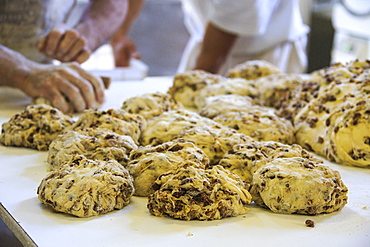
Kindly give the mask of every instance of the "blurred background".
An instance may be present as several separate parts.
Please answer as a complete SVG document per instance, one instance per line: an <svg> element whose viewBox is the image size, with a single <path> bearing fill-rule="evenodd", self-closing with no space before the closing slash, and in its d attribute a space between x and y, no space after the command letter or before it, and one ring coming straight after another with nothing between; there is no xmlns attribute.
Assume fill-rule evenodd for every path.
<svg viewBox="0 0 370 247"><path fill-rule="evenodd" d="M309 38L308 51L309 63L307 72L322 68L329 65L333 62L343 62L357 58L365 59L370 57L370 30L368 27L370 24L370 0L299 0L304 21L311 29ZM132 28L130 35L135 42L142 56L142 61L148 66L148 76L161 76L174 75L178 66L182 52L189 37L189 35L183 23L183 16L180 0L147 0L141 13ZM97 52L96 57L100 53L108 57L110 53L109 48L106 47ZM99 63L92 63L85 65L88 67L99 67ZM113 66L113 62L104 64ZM80 0L82 3L88 0Z"/></svg>

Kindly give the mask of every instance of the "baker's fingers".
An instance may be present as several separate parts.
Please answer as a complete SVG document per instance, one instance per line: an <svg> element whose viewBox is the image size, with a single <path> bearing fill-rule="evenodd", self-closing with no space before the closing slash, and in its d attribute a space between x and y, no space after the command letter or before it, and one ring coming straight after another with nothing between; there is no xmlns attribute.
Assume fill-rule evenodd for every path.
<svg viewBox="0 0 370 247"><path fill-rule="evenodd" d="M69 111L70 109L69 103L68 103L66 99L62 93L58 88L54 87L51 87L47 88L47 91L43 92L40 96L49 100L50 101L52 106L57 108L61 110L61 111L65 113ZM52 83L59 83L61 82L61 78L57 77L55 77L53 81L55 81Z"/></svg>
<svg viewBox="0 0 370 247"><path fill-rule="evenodd" d="M83 69L76 63L68 63L69 68L70 68L78 73L80 77L81 77L88 81L91 86L92 84L93 89L95 93L95 98L98 103L101 104L104 102L104 85L102 79L93 75L89 73Z"/></svg>
<svg viewBox="0 0 370 247"><path fill-rule="evenodd" d="M56 56L61 58L70 52L73 46L77 43L79 39L79 35L77 31L72 29L73 30L69 29L71 30L66 30L63 34L57 48L56 52Z"/></svg>
<svg viewBox="0 0 370 247"><path fill-rule="evenodd" d="M72 61L74 61L81 64L89 59L90 55L91 55L91 51L88 49L83 49L85 50L81 50L83 51L79 53L77 57L71 60Z"/></svg>
<svg viewBox="0 0 370 247"><path fill-rule="evenodd" d="M51 57L54 57L56 54L59 44L60 43L62 38L65 31L65 30L64 26L58 26L51 30L47 36L46 37L45 46L44 50L45 54Z"/></svg>
<svg viewBox="0 0 370 247"><path fill-rule="evenodd" d="M89 93L89 92L84 93L82 92L83 90L92 91L90 87L88 86L82 86L80 85L85 83L80 81L78 78L73 78L72 80L65 77L60 77L60 79L58 82L58 89L64 97L68 98L68 101L73 105L74 109L78 112L82 111L87 108L91 108L91 100L86 100L85 95Z"/></svg>
<svg viewBox="0 0 370 247"><path fill-rule="evenodd" d="M60 51L61 53L62 61L67 62L76 61L77 57L84 53L86 53L88 52L84 50L88 48L86 48L86 41L84 38L80 37L79 36L76 40L75 38L73 45L71 42L71 45L65 50Z"/></svg>
<svg viewBox="0 0 370 247"><path fill-rule="evenodd" d="M39 41L37 45L38 46L38 50L43 53L44 53L44 52L46 45L47 40L47 36L43 36Z"/></svg>
<svg viewBox="0 0 370 247"><path fill-rule="evenodd" d="M86 72L82 69L75 63L68 63L69 69L62 70L58 73L66 80L73 85L78 88L80 94L84 98L86 108L97 108L102 102L101 96L104 98L104 92L102 91L104 87L101 79L93 76Z"/></svg>

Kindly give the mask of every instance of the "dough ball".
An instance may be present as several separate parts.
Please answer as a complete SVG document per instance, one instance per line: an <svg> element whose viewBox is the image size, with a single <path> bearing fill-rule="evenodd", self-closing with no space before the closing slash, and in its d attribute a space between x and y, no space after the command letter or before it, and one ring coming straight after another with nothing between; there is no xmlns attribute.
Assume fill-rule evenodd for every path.
<svg viewBox="0 0 370 247"><path fill-rule="evenodd" d="M107 160L112 159L117 161L123 166L127 165L129 159L129 155L132 150L136 150L138 147L133 140L131 136L124 135L120 135L112 131L105 129L93 128L90 128L78 131L68 131L60 135L50 144L49 148L47 161L51 166L52 169L56 169L67 163L73 157L77 155L84 155L86 158L94 160Z"/></svg>
<svg viewBox="0 0 370 247"><path fill-rule="evenodd" d="M278 109L286 102L290 102L295 95L297 88L303 84L303 80L300 76L293 74L286 74L280 73L282 74L273 74L260 78L255 81L255 86L258 91L260 96L259 95L260 100L264 106L274 107L274 108Z"/></svg>
<svg viewBox="0 0 370 247"><path fill-rule="evenodd" d="M181 110L177 110L166 112L154 118L147 121L147 126L146 130L142 134L140 144L144 146L149 145L155 145L163 143L171 140L175 136L179 133L183 131L191 128L197 126L221 126L210 119L201 116L197 113L187 110L183 109Z"/></svg>
<svg viewBox="0 0 370 247"><path fill-rule="evenodd" d="M198 109L203 105L205 99L211 96L224 95L232 95L249 96L252 100L257 101L259 94L258 90L254 87L256 86L254 81L246 80L242 78L225 78L219 81L219 83L213 84L208 85L201 89L200 89L198 94L195 98L195 104Z"/></svg>
<svg viewBox="0 0 370 247"><path fill-rule="evenodd" d="M178 165L187 160L194 161L197 167L204 169L209 163L209 159L203 151L197 147L191 142L181 139L171 142L167 142L160 145L140 147L138 150L132 151L130 156L131 160L126 168L134 178L135 196L148 196L154 192L152 187L156 179L162 174L177 168Z"/></svg>
<svg viewBox="0 0 370 247"><path fill-rule="evenodd" d="M309 150L321 155L326 156L330 142L330 135L328 132L328 128L335 122L337 117L344 113L348 109L352 107L360 101L365 100L367 96L362 96L357 87L359 86L355 83L344 83L342 84L332 84L324 88L321 88L317 96L313 99L303 108L299 112L294 119L295 133L296 139L298 143ZM337 111L340 114L336 114Z"/></svg>
<svg viewBox="0 0 370 247"><path fill-rule="evenodd" d="M230 150L225 154L218 164L238 175L247 183L250 184L252 181L253 175L260 167L264 165L271 160L279 158L283 158L300 157L308 159L315 161L316 160L311 153L304 149L299 145L295 144L291 145L283 144L279 142L269 141L264 141L260 142L255 142L248 144L242 144L236 145Z"/></svg>
<svg viewBox="0 0 370 247"><path fill-rule="evenodd" d="M211 165L217 164L227 151L232 149L233 145L251 143L255 141L253 139L243 134L239 133L232 129L223 127L218 128L205 126L203 127L195 127L181 132L172 139L175 140L179 138L192 141L195 145L201 149L209 157Z"/></svg>
<svg viewBox="0 0 370 247"><path fill-rule="evenodd" d="M141 116L137 114L131 114L121 109L110 109L106 111L92 110L87 110L80 116L75 124L71 126L68 130L72 130L76 131L81 130L88 128L104 128L112 131L118 134L123 135L127 135L131 136L134 141L137 142L142 132L146 127L146 120Z"/></svg>
<svg viewBox="0 0 370 247"><path fill-rule="evenodd" d="M319 83L311 81L304 81L301 86L299 86L291 93L292 97L290 100L289 97L278 103L279 107L276 111L277 115L286 119L292 122L299 112L303 108L316 96L318 91L320 87Z"/></svg>
<svg viewBox="0 0 370 247"><path fill-rule="evenodd" d="M331 124L328 128L328 136L330 141L330 145L328 145L328 151L326 154L327 158L338 163L366 168L370 168L370 111L369 100L360 100L349 108L342 108L337 110L331 117Z"/></svg>
<svg viewBox="0 0 370 247"><path fill-rule="evenodd" d="M262 60L249 60L230 69L227 73L227 77L232 78L243 78L249 80L254 80L272 74L278 74L282 72L274 65L269 62Z"/></svg>
<svg viewBox="0 0 370 247"><path fill-rule="evenodd" d="M205 98L201 106L199 106L198 111L200 115L212 119L217 116L225 113L234 112L244 111L248 109L254 104L253 99L247 96L235 95L217 95L215 96L210 96Z"/></svg>
<svg viewBox="0 0 370 247"><path fill-rule="evenodd" d="M165 112L178 109L183 108L182 104L176 101L168 94L158 92L156 93L150 93L132 97L124 101L121 108L129 113L134 114L138 114L142 116L147 120L157 116Z"/></svg>
<svg viewBox="0 0 370 247"><path fill-rule="evenodd" d="M339 172L334 170L320 162L316 162L303 158L295 157L293 158L285 158L273 159L254 173L251 192L255 201L259 204L267 207L275 213L315 215L323 213L329 213L337 211L343 208L347 202L347 196L348 190L341 179ZM257 199L259 196L261 200Z"/></svg>
<svg viewBox="0 0 370 247"><path fill-rule="evenodd" d="M0 138L0 143L6 146L26 147L36 149L42 151L46 151L53 140L68 127L74 123L73 117L63 114L60 110L44 104L32 105L26 107L24 111L16 114L10 118L8 122L3 123Z"/></svg>
<svg viewBox="0 0 370 247"><path fill-rule="evenodd" d="M219 166L215 166L211 169L207 170L201 169L193 165L191 161L186 161L178 169L162 175L155 182L156 191L149 196L147 207L150 213L156 216L165 216L183 220L216 220L228 217L244 214L248 211L247 204L251 203L251 196L240 178L236 175Z"/></svg>
<svg viewBox="0 0 370 247"><path fill-rule="evenodd" d="M225 78L221 76L213 74L200 70L190 70L176 75L175 76L173 81L173 85L169 88L168 93L177 101L182 103L184 107L191 108L196 108L195 101L200 89L204 88L205 86L218 83L221 80Z"/></svg>
<svg viewBox="0 0 370 247"><path fill-rule="evenodd" d="M294 130L291 122L285 119L279 117L275 114L273 110L265 107L259 106L251 106L243 111L235 112L229 112L216 116L213 120L227 127L235 129L239 132L251 137L258 141L275 141L284 143L291 144L295 141L294 134Z"/></svg>
<svg viewBox="0 0 370 247"><path fill-rule="evenodd" d="M93 161L81 156L77 156L67 164L59 169L52 172L45 177L41 182L37 190L38 197L41 203L47 205L56 211L65 213L80 217L88 217L100 215L117 209L121 209L129 203L134 192L133 179L127 170L116 161L112 160L106 161Z"/></svg>

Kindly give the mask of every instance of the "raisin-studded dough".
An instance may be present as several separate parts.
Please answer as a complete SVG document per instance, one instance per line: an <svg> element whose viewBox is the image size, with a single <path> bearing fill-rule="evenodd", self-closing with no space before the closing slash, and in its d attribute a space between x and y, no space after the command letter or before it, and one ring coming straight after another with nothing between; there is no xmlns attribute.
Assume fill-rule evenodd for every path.
<svg viewBox="0 0 370 247"><path fill-rule="evenodd" d="M130 157L131 160L126 168L134 178L135 194L137 196L148 196L154 192L152 186L159 175L177 168L177 166L187 160L190 160L195 162L199 168L205 168L205 166L209 164L209 159L205 153L191 142L181 139L175 141L167 142L161 145L140 147L138 150L131 152Z"/></svg>
<svg viewBox="0 0 370 247"><path fill-rule="evenodd" d="M316 80L320 86L316 96L307 103L298 113L294 118L294 122L297 142L306 148L326 157L330 160L347 165L363 167L369 167L370 154L369 135L368 134L370 126L368 119L369 115L368 103L370 99L368 79L370 75L370 61L363 62L359 61L355 61L344 65L340 64L335 64L314 74Z"/></svg>
<svg viewBox="0 0 370 247"><path fill-rule="evenodd" d="M31 105L26 107L25 110L12 116L9 120L2 125L2 131L0 137L0 143L6 146L12 146L32 148L42 151L46 151L53 140L68 127L72 125L74 121L72 117L64 114L59 110L47 105L41 104L39 105Z"/></svg>
<svg viewBox="0 0 370 247"><path fill-rule="evenodd" d="M315 99L321 91L325 90L326 87L336 85L347 84L352 81L362 85L369 72L370 61L355 61L347 64L336 63L322 69L313 72L304 79L302 86L296 88L295 92L292 92L293 98L290 100L283 102L278 110L278 115L293 121L298 114L300 110L304 108L310 101Z"/></svg>
<svg viewBox="0 0 370 247"><path fill-rule="evenodd" d="M178 138L189 140L193 142L196 146L203 150L206 155L210 158L210 164L217 164L227 151L231 149L234 145L241 144L245 144L254 142L253 139L241 133L239 133L232 129L223 127L218 128L214 127L209 127L206 126L202 127L195 127L181 132L176 136L172 139L175 140Z"/></svg>
<svg viewBox="0 0 370 247"><path fill-rule="evenodd" d="M150 93L132 97L124 101L121 109L133 114L138 114L142 116L147 120L157 116L165 112L178 109L183 108L182 104L174 100L171 95L163 93L158 92L156 93Z"/></svg>
<svg viewBox="0 0 370 247"><path fill-rule="evenodd" d="M112 211L116 209L121 209L129 203L134 192L133 179L127 170L115 160L103 161L93 161L81 156L77 156L67 164L59 169L52 172L45 177L41 182L37 190L38 197L40 202L49 206L56 211L65 213L80 217L87 217L99 215Z"/></svg>
<svg viewBox="0 0 370 247"><path fill-rule="evenodd" d="M199 90L197 97L195 97L195 104L198 109L204 104L204 101L207 97L219 95L235 95L248 96L255 101L260 102L258 101L259 93L257 89L256 91L256 86L254 81L246 80L242 78L225 78L219 81L219 83L215 84L210 84Z"/></svg>
<svg viewBox="0 0 370 247"><path fill-rule="evenodd" d="M262 60L249 60L230 69L227 73L227 77L232 78L243 78L249 80L254 80L272 74L278 74L282 72L274 65L269 62Z"/></svg>
<svg viewBox="0 0 370 247"><path fill-rule="evenodd" d="M129 159L129 155L132 150L136 150L138 147L131 136L124 135L120 135L110 130L97 128L90 128L78 131L68 131L60 135L50 144L49 148L47 161L51 165L51 169L56 169L67 163L72 158L77 155L84 155L86 158L94 160L105 160L112 159L117 161L123 166L127 165Z"/></svg>
<svg viewBox="0 0 370 247"><path fill-rule="evenodd" d="M156 191L150 195L147 206L150 213L156 216L165 216L183 220L216 220L228 217L245 214L248 210L247 206L251 201L251 196L241 179L236 175L219 166L215 166L208 170L197 168L193 165L191 161L187 161L176 170L162 175L155 182Z"/></svg>
<svg viewBox="0 0 370 247"><path fill-rule="evenodd" d="M142 134L140 141L141 145L155 145L163 143L171 140L174 136L183 131L191 128L197 126L219 126L221 125L215 122L210 119L200 116L198 113L183 109L181 109L162 113L162 114L154 118L147 121L147 128Z"/></svg>
<svg viewBox="0 0 370 247"><path fill-rule="evenodd" d="M317 94L320 87L320 84L311 80L305 80L302 85L297 87L291 94L292 98L290 99L289 97L278 103L279 107L276 111L277 115L286 119L292 122L301 109L305 107Z"/></svg>
<svg viewBox="0 0 370 247"><path fill-rule="evenodd" d="M295 132L297 142L304 147L318 154L326 156L328 152L327 148L329 147L331 133L327 132L331 129L330 127L336 122L336 118L355 106L358 102L367 101L368 96L358 90L359 85L355 83L345 83L337 84L333 83L325 88L321 88L317 97L313 99L302 109L300 111L294 119Z"/></svg>
<svg viewBox="0 0 370 247"><path fill-rule="evenodd" d="M260 101L263 102L263 105L271 107L278 109L286 102L291 101L293 97L294 97L298 87L302 86L304 80L300 76L293 74L286 74L282 73L280 74L272 74L268 76L262 77L255 81L255 88L258 90L259 94Z"/></svg>
<svg viewBox="0 0 370 247"><path fill-rule="evenodd" d="M323 213L331 213L339 210L343 208L347 202L347 196L348 190L341 178L338 172L320 162L298 157L292 158L280 158L272 160L256 171L253 175L253 180L251 189L251 193L255 202L263 206L267 207L275 213L315 215Z"/></svg>
<svg viewBox="0 0 370 247"><path fill-rule="evenodd" d="M340 63L334 63L329 66L319 70L313 71L310 75L310 80L319 83L320 87L325 87L333 82L337 84L352 82L356 81L361 83L365 81L369 77L370 61L368 60L355 60L344 64Z"/></svg>
<svg viewBox="0 0 370 247"><path fill-rule="evenodd" d="M86 110L78 119L75 124L74 124L66 130L72 130L76 131L81 130L88 128L104 128L112 131L117 133L121 135L127 135L131 136L134 141L137 142L142 132L146 127L146 120L141 116L137 114L131 114L121 109L110 109L105 111L95 110Z"/></svg>
<svg viewBox="0 0 370 247"><path fill-rule="evenodd" d="M191 70L175 75L173 82L173 85L169 88L168 93L177 101L182 103L184 107L191 108L196 108L195 101L200 89L201 89L208 85L215 84L224 79L222 76L213 74L200 70Z"/></svg>
<svg viewBox="0 0 370 247"><path fill-rule="evenodd" d="M369 121L370 117L370 109L369 100L360 100L350 108L339 109L331 115L334 120L327 130L329 142L328 149L326 154L327 158L336 162L352 166L364 167L365 168L370 168L370 125Z"/></svg>
<svg viewBox="0 0 370 247"><path fill-rule="evenodd" d="M215 96L210 96L204 99L203 103L199 106L198 111L200 115L212 119L218 115L224 113L233 112L244 111L248 109L254 104L254 100L248 96L234 95L217 95Z"/></svg>
<svg viewBox="0 0 370 247"><path fill-rule="evenodd" d="M295 144L291 145L283 144L279 142L269 141L263 141L261 142L253 142L249 144L242 144L236 145L230 150L225 154L218 164L238 175L247 183L250 184L252 181L253 174L261 167L271 160L279 158L283 158L300 157L315 161L317 160L313 155L299 145Z"/></svg>
<svg viewBox="0 0 370 247"><path fill-rule="evenodd" d="M227 127L235 129L239 132L249 136L258 141L276 141L284 143L291 144L295 142L294 134L294 130L291 122L285 119L278 117L273 110L265 107L259 106L252 106L248 107L245 107L244 111L228 112L223 113L216 116L213 120Z"/></svg>

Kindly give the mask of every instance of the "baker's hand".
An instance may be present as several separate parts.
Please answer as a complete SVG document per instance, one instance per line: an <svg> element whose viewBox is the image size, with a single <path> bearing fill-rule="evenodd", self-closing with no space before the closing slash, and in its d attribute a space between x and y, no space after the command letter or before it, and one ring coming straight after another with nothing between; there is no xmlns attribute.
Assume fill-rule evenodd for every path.
<svg viewBox="0 0 370 247"><path fill-rule="evenodd" d="M135 59L140 59L141 57L140 53L139 53L135 44L132 40L126 37L122 37L118 40L111 40L111 44L112 46L115 64L116 67L126 67L130 66L130 61L132 58Z"/></svg>
<svg viewBox="0 0 370 247"><path fill-rule="evenodd" d="M58 60L62 62L70 62L74 61L79 63L83 63L90 57L91 53L90 49L87 46L87 42L85 38L75 29L69 29L64 25L59 25L53 29L39 41L38 46L39 51L43 53L50 58Z"/></svg>
<svg viewBox="0 0 370 247"><path fill-rule="evenodd" d="M104 102L104 86L102 80L90 74L81 68L78 63L73 62L56 66L54 65L35 65L28 74L21 86L20 89L32 98L41 97L48 99L53 106L64 112L68 112L70 109L70 105L72 105L76 111L82 111L89 108L96 108Z"/></svg>

